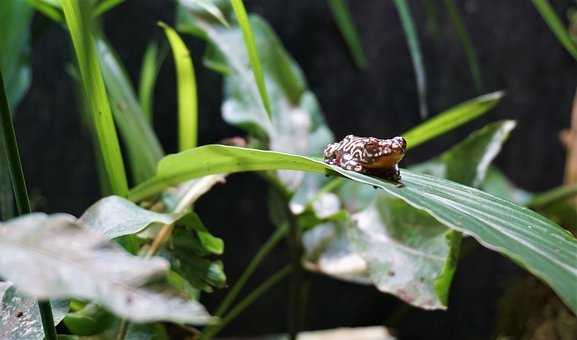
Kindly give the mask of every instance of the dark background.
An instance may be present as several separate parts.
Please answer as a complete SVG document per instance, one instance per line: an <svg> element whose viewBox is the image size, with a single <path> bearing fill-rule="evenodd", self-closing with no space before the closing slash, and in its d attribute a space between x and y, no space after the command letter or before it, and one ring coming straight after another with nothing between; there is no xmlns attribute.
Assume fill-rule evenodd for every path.
<svg viewBox="0 0 577 340"><path fill-rule="evenodd" d="M408 164L424 160L447 148L487 122L502 119L515 119L519 124L496 162L514 183L528 190L541 191L562 183L565 152L558 138L559 131L569 126L570 109L576 83L577 64L555 39L529 0L469 0L457 2L478 53L483 81L482 94L504 89L507 95L497 109L466 127L411 151L404 162ZM248 10L265 16L304 71L311 89L318 97L330 126L339 138L349 133L384 137L399 134L420 122L414 75L404 34L393 2L388 0L349 1L369 63L366 72L355 69L325 0L245 0ZM71 59L69 39L62 29L50 24L34 37L32 49L33 77L31 90L17 109L16 126L28 182L38 211L79 213L100 197L90 138L81 125L76 103L74 84L64 70ZM373 288L352 285L315 275L312 281L307 329L318 329L363 325L394 324L403 339L484 339L492 336L498 297L509 280L523 272L508 260L490 251L479 248L460 262L454 281L449 308L447 312L428 312L406 307L392 296L379 293ZM225 268L231 282L235 281L257 249L273 230L266 213L265 184L253 174L232 175L226 185L215 188L198 203L198 210L206 224L226 241ZM441 34L436 38L428 31L422 1L410 0L410 5L418 28L426 71L430 112L436 113L479 94L475 91L464 53L449 19L442 9L442 2L437 0L441 21ZM165 41L155 21L173 22L174 5L171 1L149 0L129 0L106 16L105 25L108 36L126 65L133 80L137 79L144 48L150 40ZM202 43L191 38L186 38L195 62L199 92L201 145L243 133L225 124L220 117L221 78L201 65ZM224 334L250 335L284 331L287 287L282 284L260 300L228 328ZM168 153L175 151L176 103L175 79L171 58L167 58L160 75L155 94L155 127ZM287 260L284 245L267 259L251 284L258 283ZM573 0L552 1L563 19ZM216 293L204 299L212 311L222 294ZM47 24L36 17L35 25Z"/></svg>

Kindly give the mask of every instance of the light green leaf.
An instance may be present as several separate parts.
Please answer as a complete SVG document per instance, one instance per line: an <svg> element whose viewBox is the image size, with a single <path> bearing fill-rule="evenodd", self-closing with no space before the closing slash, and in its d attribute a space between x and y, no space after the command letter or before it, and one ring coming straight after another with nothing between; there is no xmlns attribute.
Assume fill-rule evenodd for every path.
<svg viewBox="0 0 577 340"><path fill-rule="evenodd" d="M508 201L483 192L479 190L439 178L418 174L405 170L401 170L402 186L398 186L393 183L326 164L319 160L277 152L213 145L209 145L166 157L160 163L156 177L135 188L130 194L131 200L140 200L161 191L168 186L190 179L217 173L229 173L245 171L280 170L297 170L327 174L336 172L354 181L383 189L388 193L403 200L413 207L426 211L442 224L473 237L486 247L506 255L549 284L573 310L577 312L577 297L574 293L577 288L577 240L559 226L534 212Z"/></svg>
<svg viewBox="0 0 577 340"><path fill-rule="evenodd" d="M147 119L148 123L152 125L153 121L153 106L154 98L153 94L155 85L164 57L165 56L159 56L158 46L155 42L151 42L147 47L143 58L140 75L139 92L139 100L140 106Z"/></svg>
<svg viewBox="0 0 577 340"><path fill-rule="evenodd" d="M104 39L98 39L96 43L104 80L109 95L114 117L126 146L134 181L137 184L151 177L154 173L157 163L164 154L161 145L138 102L130 81L122 65L111 46Z"/></svg>
<svg viewBox="0 0 577 340"><path fill-rule="evenodd" d="M421 52L417 31L410 10L407 0L393 0L397 8L406 37L410 52L411 57L415 71L420 107L420 114L423 119L428 116L427 101L427 92L426 75Z"/></svg>
<svg viewBox="0 0 577 340"><path fill-rule="evenodd" d="M453 107L448 110L437 115L403 134L409 148L413 148L440 135L472 120L485 113L497 105L503 96L504 92L494 92L470 100Z"/></svg>
<svg viewBox="0 0 577 340"><path fill-rule="evenodd" d="M82 82L83 92L90 111L90 116L93 122L97 138L97 142L110 185L114 194L123 196L129 191L122 156L109 102L104 83L92 34L93 30L93 24L90 12L91 1L73 0L60 0L65 15L66 23L73 43Z"/></svg>
<svg viewBox="0 0 577 340"><path fill-rule="evenodd" d="M262 68L259 57L259 55L249 20L242 0L231 0L232 6L243 35L244 42L252 69L255 81L256 82L263 105L270 119L272 114L271 111L271 106Z"/></svg>
<svg viewBox="0 0 577 340"><path fill-rule="evenodd" d="M197 301L189 301L141 287L153 278L166 275L169 265L163 258L146 259L136 256L132 256L97 233L80 227L72 216L61 214L48 216L44 214L36 213L17 218L0 225L0 276L12 282L25 293L40 299L73 297L93 301L122 317L135 322L166 321L199 324L210 322L210 316Z"/></svg>
<svg viewBox="0 0 577 340"><path fill-rule="evenodd" d="M0 282L0 338L4 340L18 340L22 339L31 340L40 340L44 339L44 334L41 321L40 312L37 301L23 294L10 282ZM54 321L55 326L61 322L68 310L68 302L63 300L59 300L51 302Z"/></svg>
<svg viewBox="0 0 577 340"><path fill-rule="evenodd" d="M158 24L163 28L170 43L176 68L178 91L178 105L179 119L178 123L179 129L179 150L185 150L197 146L198 113L197 96L195 74L191 57L187 47L177 33L170 27L163 23Z"/></svg>
<svg viewBox="0 0 577 340"><path fill-rule="evenodd" d="M517 187L498 169L495 167L489 167L485 180L481 186L482 190L493 195L516 203L525 206L532 198L533 194Z"/></svg>
<svg viewBox="0 0 577 340"><path fill-rule="evenodd" d="M564 24L555 12L548 0L531 0L553 33L559 41L572 56L577 61L577 43L571 37L566 28Z"/></svg>
<svg viewBox="0 0 577 340"><path fill-rule="evenodd" d="M101 0L94 4L93 15L95 16L99 16L105 13L124 2L124 0Z"/></svg>
<svg viewBox="0 0 577 340"><path fill-rule="evenodd" d="M147 227L154 223L168 224L173 223L181 217L179 215L158 213L139 207L130 201L118 196L109 196L98 201L86 210L82 216L78 219L78 223L87 228L103 235L108 239L113 239L119 237L138 233L142 231Z"/></svg>
<svg viewBox="0 0 577 340"><path fill-rule="evenodd" d="M354 24L347 5L346 0L328 0L328 3L336 22L353 58L357 67L364 70L367 66L367 60L363 50L357 30Z"/></svg>

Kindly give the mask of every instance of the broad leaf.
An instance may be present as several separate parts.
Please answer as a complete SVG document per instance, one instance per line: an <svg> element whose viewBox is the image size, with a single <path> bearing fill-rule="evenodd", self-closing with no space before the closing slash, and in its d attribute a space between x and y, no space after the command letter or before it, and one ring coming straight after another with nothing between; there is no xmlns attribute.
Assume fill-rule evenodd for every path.
<svg viewBox="0 0 577 340"><path fill-rule="evenodd" d="M168 156L160 161L157 176L135 188L129 195L132 200L141 200L179 182L212 174L283 169L332 174L336 172L351 180L384 189L388 193L401 199L416 208L426 211L441 223L451 228L472 236L485 246L506 255L549 284L573 310L577 312L577 297L574 293L577 288L577 240L559 226L540 215L530 210L476 189L443 179L401 170L402 186L362 174L351 172L335 166L330 166L316 159L276 152L214 145L209 145Z"/></svg>
<svg viewBox="0 0 577 340"><path fill-rule="evenodd" d="M0 276L12 282L25 293L40 299L73 297L92 301L101 305L118 315L131 321L142 322L161 320L186 323L202 324L210 321L210 317L199 303L155 292L141 287L153 278L167 274L169 264L161 258L146 259L131 255L108 241L98 233L79 227L72 216L60 214L48 216L44 214L36 213L17 218L0 225Z"/></svg>
<svg viewBox="0 0 577 340"><path fill-rule="evenodd" d="M17 340L21 339L34 340L40 340L44 339L44 335L38 302L34 299L27 296L18 291L12 283L8 282L0 282L0 339L7 340ZM61 300L51 302L55 326L60 323L68 310L68 305L67 301Z"/></svg>
<svg viewBox="0 0 577 340"><path fill-rule="evenodd" d="M158 213L142 208L127 200L118 196L109 196L98 201L88 208L79 219L78 223L89 229L97 232L109 239L113 239L119 237L138 233L142 231L151 224L156 223L168 224L176 221L181 216L176 214L166 214Z"/></svg>

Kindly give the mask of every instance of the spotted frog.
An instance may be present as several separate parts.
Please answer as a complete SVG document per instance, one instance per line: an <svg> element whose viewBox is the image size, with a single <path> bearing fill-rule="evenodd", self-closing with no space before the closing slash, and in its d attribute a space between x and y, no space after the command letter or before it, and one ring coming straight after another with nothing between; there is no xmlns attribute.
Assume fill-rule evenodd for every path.
<svg viewBox="0 0 577 340"><path fill-rule="evenodd" d="M339 142L330 144L324 149L324 161L329 164L338 166L344 169L370 175L373 175L397 182L400 182L400 172L397 164L402 160L406 152L407 143L403 137L395 137L391 139L381 139L373 137L360 137L352 135L347 135L344 139Z"/></svg>

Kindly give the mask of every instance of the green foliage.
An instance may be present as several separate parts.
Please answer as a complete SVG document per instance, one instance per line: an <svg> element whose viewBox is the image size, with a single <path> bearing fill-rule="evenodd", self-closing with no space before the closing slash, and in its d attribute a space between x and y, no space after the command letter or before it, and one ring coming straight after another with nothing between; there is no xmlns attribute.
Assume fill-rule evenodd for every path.
<svg viewBox="0 0 577 340"><path fill-rule="evenodd" d="M262 102L265 109L269 116L271 116L271 106L262 68L260 62L259 55L249 20L248 19L247 13L242 0L231 0L232 6L242 33L250 64L254 75L254 79L257 85Z"/></svg>
<svg viewBox="0 0 577 340"><path fill-rule="evenodd" d="M93 37L94 28L91 13L91 1L67 0L62 0L61 4L74 48L83 89L86 101L90 110L90 115L95 129L101 158L113 193L122 196L126 195L128 188L124 165L114 124L111 109L105 87Z"/></svg>
<svg viewBox="0 0 577 340"><path fill-rule="evenodd" d="M362 46L357 30L352 19L347 5L346 0L328 0L328 3L339 29L347 45L357 67L361 69L366 69L368 63L365 55Z"/></svg>
<svg viewBox="0 0 577 340"><path fill-rule="evenodd" d="M176 69L178 90L178 102L179 150L185 150L197 146L197 129L198 115L196 83L193 65L188 49L177 33L170 27L163 23L158 24L163 28L171 46Z"/></svg>
<svg viewBox="0 0 577 340"><path fill-rule="evenodd" d="M421 118L425 119L428 115L427 102L427 87L426 74L421 51L416 27L410 11L409 5L406 0L394 0L406 37L415 72L420 109Z"/></svg>
<svg viewBox="0 0 577 340"><path fill-rule="evenodd" d="M162 62L164 58L159 54L158 45L152 41L147 47L142 62L140 76L140 81L138 89L138 95L140 106L150 125L153 123L153 92L157 77L159 73Z"/></svg>
<svg viewBox="0 0 577 340"><path fill-rule="evenodd" d="M572 56L577 60L577 43L571 37L565 26L561 20L555 12L548 0L531 0L553 33L559 41Z"/></svg>

